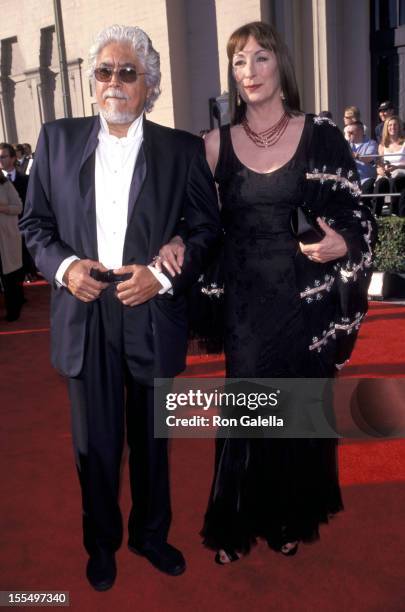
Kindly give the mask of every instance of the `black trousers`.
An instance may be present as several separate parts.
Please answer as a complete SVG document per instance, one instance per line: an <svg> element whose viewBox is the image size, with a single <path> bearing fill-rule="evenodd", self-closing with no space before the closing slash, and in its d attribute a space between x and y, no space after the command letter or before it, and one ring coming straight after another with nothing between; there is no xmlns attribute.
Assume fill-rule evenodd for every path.
<svg viewBox="0 0 405 612"><path fill-rule="evenodd" d="M374 188L374 193L386 193L390 192L394 193L401 192L405 187L405 176L399 176L395 178L382 177L375 181ZM384 202L384 198L380 197L375 199L374 206L374 213L379 216L381 215ZM399 196L395 196L391 198L391 213L398 214L399 202Z"/></svg>
<svg viewBox="0 0 405 612"><path fill-rule="evenodd" d="M123 524L119 504L120 475L126 423L127 440L129 448L129 465L132 506L128 522L129 542L136 546L166 542L171 519L168 466L167 440L154 438L153 387L142 384L133 378L128 367L129 357L124 354L122 317L124 307L114 295L114 287L109 287L93 305L83 370L77 378L70 378L68 384L72 410L72 426L75 455L82 494L83 516L83 544L90 555L100 549L114 552L121 546L123 534Z"/></svg>
<svg viewBox="0 0 405 612"><path fill-rule="evenodd" d="M24 293L22 285L24 277L24 273L22 268L7 274L2 274L0 265L1 282L4 290L4 298L6 313L6 317L9 317L13 319L18 319L20 314L21 308L24 302Z"/></svg>
<svg viewBox="0 0 405 612"><path fill-rule="evenodd" d="M22 246L23 264L24 274L27 275L36 275L37 272L35 264L32 257L29 252L27 248L25 243L25 239L23 237L22 242Z"/></svg>
<svg viewBox="0 0 405 612"><path fill-rule="evenodd" d="M374 189L374 185L375 179L373 178L369 178L364 180L365 181L361 183L361 190L363 194L372 194ZM366 198L362 199L362 204L366 204L371 210L373 207L371 199L371 198Z"/></svg>

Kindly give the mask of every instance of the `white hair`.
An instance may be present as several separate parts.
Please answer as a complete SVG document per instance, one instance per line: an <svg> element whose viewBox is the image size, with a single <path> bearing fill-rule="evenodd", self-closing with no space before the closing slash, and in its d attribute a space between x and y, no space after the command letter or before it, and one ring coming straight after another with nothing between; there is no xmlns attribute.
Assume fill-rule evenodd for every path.
<svg viewBox="0 0 405 612"><path fill-rule="evenodd" d="M145 72L145 81L149 91L145 104L145 111L150 113L155 102L161 93L160 84L161 77L160 66L160 57L158 52L153 48L151 40L141 28L128 26L112 25L102 30L97 36L89 52L90 76L94 78L94 71L96 67L97 58L103 48L112 42L129 44L141 63Z"/></svg>

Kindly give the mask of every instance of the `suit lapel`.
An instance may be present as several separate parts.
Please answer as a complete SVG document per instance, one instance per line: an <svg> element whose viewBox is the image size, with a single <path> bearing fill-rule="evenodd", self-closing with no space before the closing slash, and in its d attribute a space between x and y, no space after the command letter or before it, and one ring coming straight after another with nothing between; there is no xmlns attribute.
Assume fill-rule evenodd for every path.
<svg viewBox="0 0 405 612"><path fill-rule="evenodd" d="M128 214L127 221L129 225L135 206L136 202L138 198L144 182L146 177L147 167L146 161L145 146L146 148L145 142L142 142L137 158L131 182L128 205Z"/></svg>
<svg viewBox="0 0 405 612"><path fill-rule="evenodd" d="M100 126L98 117L94 117L82 156L80 163L79 174L79 185L80 193L83 203L83 211L89 242L88 246L89 258L98 259L97 248L97 235L96 218L95 195L95 150L98 144L98 135Z"/></svg>

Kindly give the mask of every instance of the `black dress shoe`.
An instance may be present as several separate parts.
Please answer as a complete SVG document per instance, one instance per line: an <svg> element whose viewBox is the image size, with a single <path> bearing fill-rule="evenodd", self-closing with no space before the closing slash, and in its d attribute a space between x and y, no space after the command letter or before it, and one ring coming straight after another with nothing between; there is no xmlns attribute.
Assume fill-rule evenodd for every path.
<svg viewBox="0 0 405 612"><path fill-rule="evenodd" d="M132 545L129 541L128 546L129 550L134 553L144 557L155 567L159 570L169 575L174 576L182 574L186 568L185 560L181 552L166 542L158 545L150 545L140 546Z"/></svg>
<svg viewBox="0 0 405 612"><path fill-rule="evenodd" d="M98 591L105 591L111 588L115 581L117 572L116 568L115 555L112 553L101 551L90 556L89 561L88 559L86 574L89 582L94 589Z"/></svg>

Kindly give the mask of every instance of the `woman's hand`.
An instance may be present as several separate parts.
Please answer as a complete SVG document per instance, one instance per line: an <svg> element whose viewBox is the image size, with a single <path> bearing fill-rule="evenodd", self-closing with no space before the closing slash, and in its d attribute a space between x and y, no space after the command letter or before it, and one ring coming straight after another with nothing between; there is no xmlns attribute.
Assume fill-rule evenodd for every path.
<svg viewBox="0 0 405 612"><path fill-rule="evenodd" d="M181 236L174 236L170 241L159 250L159 256L154 259L154 266L161 272L163 265L173 277L181 273L181 268L183 264L184 260L185 246Z"/></svg>
<svg viewBox="0 0 405 612"><path fill-rule="evenodd" d="M387 164L386 167L386 172L390 174L399 169L404 169L405 167L405 165L403 164L395 164L397 165L391 164Z"/></svg>
<svg viewBox="0 0 405 612"><path fill-rule="evenodd" d="M321 218L317 218L318 224L325 233L324 238L319 243L309 244L305 244L299 243L301 251L306 256L312 261L319 263L324 263L338 259L347 254L348 249L345 241L341 235L335 231L325 222Z"/></svg>

